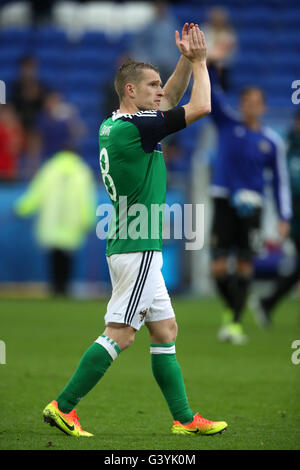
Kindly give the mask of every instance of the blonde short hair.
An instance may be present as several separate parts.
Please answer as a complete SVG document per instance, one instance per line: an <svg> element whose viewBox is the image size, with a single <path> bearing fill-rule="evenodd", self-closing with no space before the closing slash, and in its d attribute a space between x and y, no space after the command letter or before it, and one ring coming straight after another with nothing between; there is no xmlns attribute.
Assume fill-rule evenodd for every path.
<svg viewBox="0 0 300 470"><path fill-rule="evenodd" d="M130 59L123 63L118 70L115 78L114 85L116 91L118 95L120 100L122 100L124 96L125 92L125 85L129 82L133 82L131 83L138 84L143 78L143 70L150 69L155 71L159 73L158 69L153 65L149 63L145 62L140 62Z"/></svg>

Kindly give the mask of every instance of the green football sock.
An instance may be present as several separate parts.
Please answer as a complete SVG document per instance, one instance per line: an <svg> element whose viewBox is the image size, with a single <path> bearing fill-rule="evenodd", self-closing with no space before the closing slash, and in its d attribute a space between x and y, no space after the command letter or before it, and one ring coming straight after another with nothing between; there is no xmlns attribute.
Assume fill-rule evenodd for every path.
<svg viewBox="0 0 300 470"><path fill-rule="evenodd" d="M180 366L177 361L175 350L175 342L164 344L151 344L150 348L152 368L153 374L166 400L174 420L177 420L184 424L191 422L194 414L189 405L186 394L185 387Z"/></svg>
<svg viewBox="0 0 300 470"><path fill-rule="evenodd" d="M116 357L120 354L121 350L117 344L109 338L103 335L101 335L87 350L82 357L74 374L57 399L59 409L64 413L69 413L88 392L95 386L105 373Z"/></svg>

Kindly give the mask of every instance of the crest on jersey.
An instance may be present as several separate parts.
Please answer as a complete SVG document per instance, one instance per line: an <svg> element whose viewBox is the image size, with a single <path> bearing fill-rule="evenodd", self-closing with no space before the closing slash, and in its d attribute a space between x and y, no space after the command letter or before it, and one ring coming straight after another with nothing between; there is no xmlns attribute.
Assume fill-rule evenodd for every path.
<svg viewBox="0 0 300 470"><path fill-rule="evenodd" d="M140 318L140 322L142 322L145 318L147 314L148 309L145 309L139 312Z"/></svg>
<svg viewBox="0 0 300 470"><path fill-rule="evenodd" d="M234 133L236 136L237 137L241 138L245 136L246 132L245 128L243 126L239 125L234 127Z"/></svg>
<svg viewBox="0 0 300 470"><path fill-rule="evenodd" d="M269 153L271 150L271 144L266 140L260 140L259 144L258 145L261 152L265 153Z"/></svg>

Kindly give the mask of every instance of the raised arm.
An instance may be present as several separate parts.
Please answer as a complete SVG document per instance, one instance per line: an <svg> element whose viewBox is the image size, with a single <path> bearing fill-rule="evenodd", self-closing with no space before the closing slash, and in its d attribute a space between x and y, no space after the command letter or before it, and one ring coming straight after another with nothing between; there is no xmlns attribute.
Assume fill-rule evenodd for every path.
<svg viewBox="0 0 300 470"><path fill-rule="evenodd" d="M189 31L189 41L188 48L184 42L180 42L180 48L183 55L191 62L193 78L193 85L189 103L184 106L185 112L185 117L186 125L189 125L207 115L211 112L211 92L210 81L206 63L206 44L204 35L197 25L191 27Z"/></svg>
<svg viewBox="0 0 300 470"><path fill-rule="evenodd" d="M217 126L220 127L227 124L229 121L238 123L240 122L240 118L237 112L228 105L226 96L220 86L217 76L217 72L213 65L209 65L208 68L211 84L211 102L212 108L211 117Z"/></svg>
<svg viewBox="0 0 300 470"><path fill-rule="evenodd" d="M166 83L163 89L164 93L161 104L161 110L165 111L174 107L177 105L184 94L188 86L191 76L192 70L192 66L190 61L182 54L172 75L170 77ZM194 25L193 23L189 24L185 23L182 30L182 39L178 31L175 32L175 38L176 44L180 51L180 44L181 42L185 44L188 49L189 37L189 31Z"/></svg>

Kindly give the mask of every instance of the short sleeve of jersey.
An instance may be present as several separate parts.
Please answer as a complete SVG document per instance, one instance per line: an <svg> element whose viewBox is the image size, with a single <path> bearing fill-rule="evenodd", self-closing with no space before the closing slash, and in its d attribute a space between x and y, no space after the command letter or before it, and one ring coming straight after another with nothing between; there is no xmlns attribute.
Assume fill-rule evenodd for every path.
<svg viewBox="0 0 300 470"><path fill-rule="evenodd" d="M185 111L183 107L176 107L170 110L166 111L154 110L142 111L132 115L132 123L136 125L139 131L141 138L141 142L143 149L147 154L153 151L158 143L165 137L186 127L185 116Z"/></svg>

